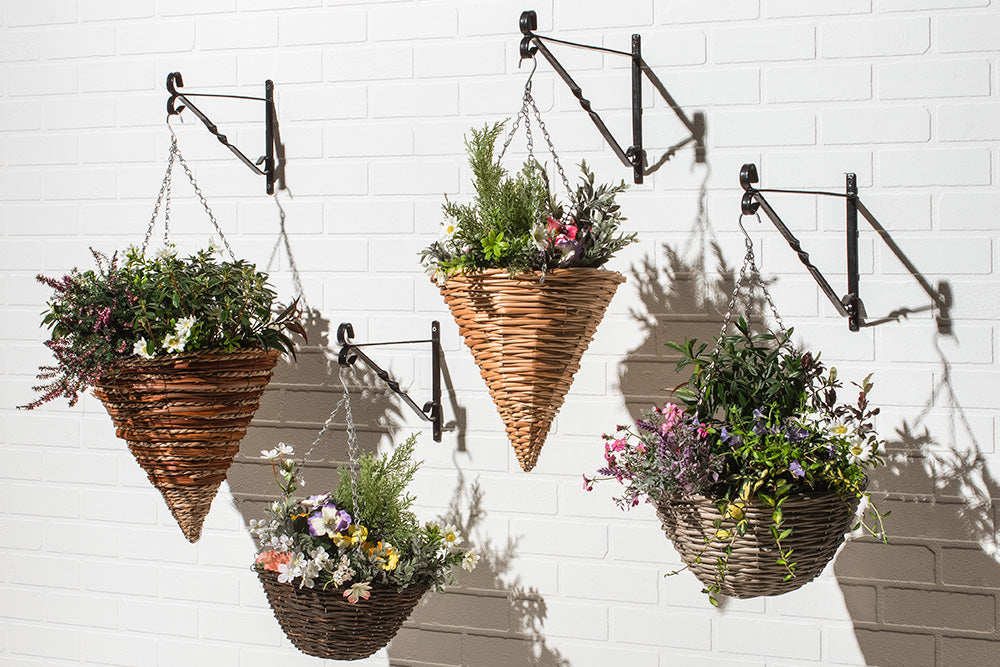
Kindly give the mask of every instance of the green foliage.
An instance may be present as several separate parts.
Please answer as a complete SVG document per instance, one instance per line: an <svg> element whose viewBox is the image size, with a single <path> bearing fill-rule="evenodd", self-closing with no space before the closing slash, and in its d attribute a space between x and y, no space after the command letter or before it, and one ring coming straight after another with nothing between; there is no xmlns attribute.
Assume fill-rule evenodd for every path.
<svg viewBox="0 0 1000 667"><path fill-rule="evenodd" d="M545 167L534 161L525 162L518 174L510 175L495 156L495 145L503 130L504 122L472 129L465 140L476 193L473 201L461 205L446 198L443 210L445 217L445 237L421 251L422 264L439 276L500 267L514 273L573 266L596 267L608 261L617 251L636 240L635 234L620 234L616 231L623 220L615 198L627 189L625 183L595 186L595 178L585 162L581 163L581 181L567 208L560 205L552 194Z"/></svg>
<svg viewBox="0 0 1000 667"><path fill-rule="evenodd" d="M244 261L216 262L214 249L201 250L182 260L170 245L152 258L133 247L128 249L123 263L93 251L98 268L81 272L76 269L59 281L38 275L39 281L55 289L41 322L53 330L46 344L56 356L57 366L42 366L38 379L49 381L34 388L43 393L39 399L24 407L32 408L62 395L73 405L81 392L135 358L219 348L229 351L252 347L283 350L294 355L294 344L285 331L305 334L298 320L297 301L275 313L275 294L267 282L267 275L257 271L254 265Z"/></svg>
<svg viewBox="0 0 1000 667"><path fill-rule="evenodd" d="M341 468L340 473L340 482L333 495L336 505L350 514L355 521L367 527L371 533L396 545L408 545L417 527L417 519L410 509L415 499L406 491L421 463L412 459L416 443L416 435L412 434L402 443L396 446L391 455L378 457L368 454L361 456L357 462L358 468L357 497L360 508L354 507L351 489L353 484L349 468Z"/></svg>

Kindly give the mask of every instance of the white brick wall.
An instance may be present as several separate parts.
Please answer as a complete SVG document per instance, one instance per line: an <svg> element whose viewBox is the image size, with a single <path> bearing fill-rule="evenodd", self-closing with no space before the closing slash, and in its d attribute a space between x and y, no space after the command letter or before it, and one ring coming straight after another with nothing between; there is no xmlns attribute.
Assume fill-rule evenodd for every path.
<svg viewBox="0 0 1000 667"><path fill-rule="evenodd" d="M417 251L437 235L443 193L462 201L471 193L461 138L466 129L516 114L527 69L517 62L519 3L508 0L170 0L0 0L0 431L0 663L7 665L315 665L284 638L249 567L253 551L238 500L272 494L253 453L279 439L307 447L339 393L320 347L342 320L354 322L360 341L424 336L430 319L440 319L459 416L446 397L446 421L465 420L437 445L416 418L393 401L356 407L367 447L417 429L425 465L415 484L421 516L434 517L477 484L484 513L471 533L487 554L478 571L448 593L429 596L394 642L363 665L506 667L534 662L585 667L1000 664L1000 629L993 615L1000 594L1000 564L990 550L996 516L987 499L1000 498L997 387L1000 376L1000 170L999 3L989 0L734 0L712 2L543 0L535 4L542 34L625 50L632 32L642 33L644 55L679 103L708 116L708 167L694 165L685 150L621 203L643 242L612 263L628 275L594 341L533 473L520 472L485 387L440 297L417 265ZM928 297L862 221L862 295L871 318L890 320L852 335L768 222L749 228L781 313L805 342L855 380L875 370L875 401L885 407L879 424L898 456L872 483L888 499L890 548L852 541L819 580L787 596L708 605L691 575L663 578L679 561L647 505L623 515L612 503L610 487L584 493L579 476L601 465L600 435L676 382L666 340L713 334L721 315L698 304L690 275L676 275L663 245L687 263L704 249L709 279L716 277L710 242L717 241L729 268L740 262L738 168L756 161L764 186L842 190L845 171L857 172L863 199L930 284L949 283L952 335L937 335ZM293 282L291 260L321 321L297 367L283 363L197 545L187 544L94 398L26 413L13 407L30 400L35 366L47 360L38 318L49 293L32 279L89 263L89 245L108 250L141 240L167 151L164 78L181 70L188 90L259 95L265 78L274 79L290 192L281 194L292 257L279 244L278 212L262 185L191 117L177 129L184 152L236 251L270 268L284 295ZM533 89L567 167L585 157L605 180L628 178L559 78L543 60ZM845 290L842 202L777 196L771 200L839 293ZM627 139L628 69L622 58L552 46L614 129ZM229 137L254 158L262 145L262 114L255 104L206 100L203 106ZM173 231L190 248L210 234L186 184L176 186ZM429 390L426 350L377 354L422 401ZM680 126L647 88L646 133L650 155L680 137ZM344 452L337 439L312 470L317 477ZM708 207L708 237L694 233L702 193Z"/></svg>

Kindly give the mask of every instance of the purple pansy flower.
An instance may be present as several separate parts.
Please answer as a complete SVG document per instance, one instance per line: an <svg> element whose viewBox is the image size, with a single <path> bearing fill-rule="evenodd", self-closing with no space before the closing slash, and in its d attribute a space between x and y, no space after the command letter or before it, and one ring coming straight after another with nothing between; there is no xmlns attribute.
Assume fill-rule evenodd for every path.
<svg viewBox="0 0 1000 667"><path fill-rule="evenodd" d="M346 529L351 523L351 517L346 511L337 509L335 505L331 504L326 504L316 512L308 517L308 524L310 533L315 536L331 536Z"/></svg>

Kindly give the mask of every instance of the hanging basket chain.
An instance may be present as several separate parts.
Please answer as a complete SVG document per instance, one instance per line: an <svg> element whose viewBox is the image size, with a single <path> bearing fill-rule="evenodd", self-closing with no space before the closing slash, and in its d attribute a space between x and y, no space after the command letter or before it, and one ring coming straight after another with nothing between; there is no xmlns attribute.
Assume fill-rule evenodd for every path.
<svg viewBox="0 0 1000 667"><path fill-rule="evenodd" d="M357 434L353 419L349 397L349 390L344 377L344 368L342 367L339 373L339 379L344 391L343 398L347 428L347 436L350 472L351 476L351 488L352 500L355 516L360 515L360 503L358 497L357 489L359 478L358 466L359 452Z"/></svg>
<svg viewBox="0 0 1000 667"><path fill-rule="evenodd" d="M168 128L171 134L171 143L168 160L168 164L145 237L142 248L143 255L146 250L162 203L164 211L164 243L168 243L169 231L169 218L172 182L172 171L175 160L179 162L202 206L223 244L233 261L237 261L236 256L223 232L189 166L179 149L177 137L168 121Z"/></svg>

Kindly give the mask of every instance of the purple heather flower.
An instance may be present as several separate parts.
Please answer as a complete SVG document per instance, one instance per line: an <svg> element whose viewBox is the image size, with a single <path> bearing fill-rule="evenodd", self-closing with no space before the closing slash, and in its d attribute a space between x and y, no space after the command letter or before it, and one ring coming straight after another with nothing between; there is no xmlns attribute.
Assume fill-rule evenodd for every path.
<svg viewBox="0 0 1000 667"><path fill-rule="evenodd" d="M786 435L791 443L797 443L803 441L809 436L809 432L807 429L797 426L791 426L786 431Z"/></svg>
<svg viewBox="0 0 1000 667"><path fill-rule="evenodd" d="M735 447L741 445L742 439L740 435L729 432L727 428L723 426L720 432L720 439L722 443L728 447Z"/></svg>
<svg viewBox="0 0 1000 667"><path fill-rule="evenodd" d="M802 467L797 460L793 460L789 466L789 470L793 476L797 478L801 478L805 476L805 471Z"/></svg>

